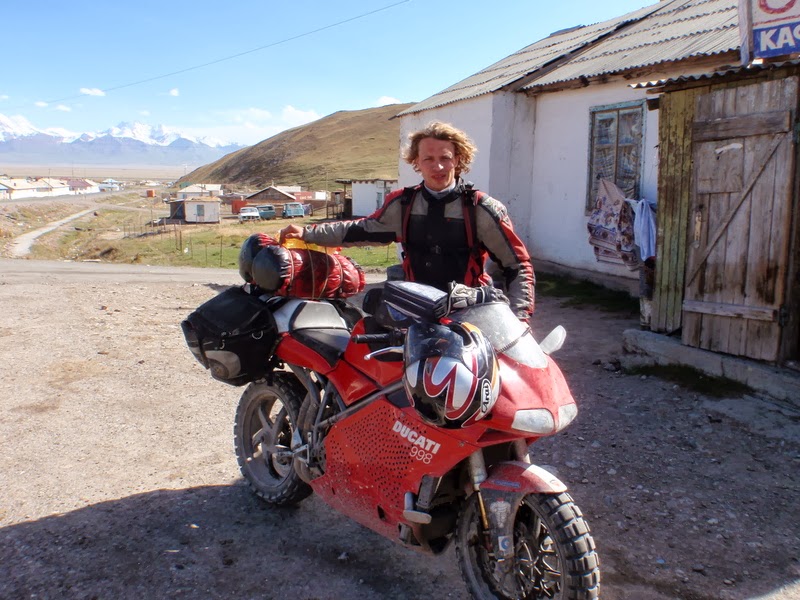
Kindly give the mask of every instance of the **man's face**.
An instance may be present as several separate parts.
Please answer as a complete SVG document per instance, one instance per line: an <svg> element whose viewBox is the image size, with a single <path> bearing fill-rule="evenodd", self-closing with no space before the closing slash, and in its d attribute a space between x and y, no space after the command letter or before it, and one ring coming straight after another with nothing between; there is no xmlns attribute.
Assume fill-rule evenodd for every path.
<svg viewBox="0 0 800 600"><path fill-rule="evenodd" d="M418 156L414 163L418 172L422 175L425 184L431 191L440 191L446 189L454 182L456 169L459 163L459 159L455 152L455 147L452 142L440 140L433 138L423 138L419 144Z"/></svg>

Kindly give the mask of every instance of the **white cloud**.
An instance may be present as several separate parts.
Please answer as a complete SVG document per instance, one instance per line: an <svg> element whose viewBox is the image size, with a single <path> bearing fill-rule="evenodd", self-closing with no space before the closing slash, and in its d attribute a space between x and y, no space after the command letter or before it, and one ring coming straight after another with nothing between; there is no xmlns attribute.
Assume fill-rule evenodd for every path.
<svg viewBox="0 0 800 600"><path fill-rule="evenodd" d="M43 101L38 101L33 104L38 107L43 108L48 106L48 103Z"/></svg>
<svg viewBox="0 0 800 600"><path fill-rule="evenodd" d="M71 107L61 104L57 106L56 105L56 110L63 112L71 112Z"/></svg>
<svg viewBox="0 0 800 600"><path fill-rule="evenodd" d="M85 95L94 96L105 96L105 92L98 88L80 88L80 93Z"/></svg>
<svg viewBox="0 0 800 600"><path fill-rule="evenodd" d="M180 93L178 88L171 88L168 93L170 96L177 97L181 94Z"/></svg>
<svg viewBox="0 0 800 600"><path fill-rule="evenodd" d="M290 127L300 126L316 120L320 118L320 115L313 110L303 111L288 104L282 111L282 120Z"/></svg>
<svg viewBox="0 0 800 600"><path fill-rule="evenodd" d="M375 105L377 107L389 105L394 104L399 104L402 102L395 98L388 96L381 96L377 101Z"/></svg>
<svg viewBox="0 0 800 600"><path fill-rule="evenodd" d="M140 110L139 113L139 115L145 117L149 117L151 114L149 110Z"/></svg>
<svg viewBox="0 0 800 600"><path fill-rule="evenodd" d="M0 95L0 101L8 100L9 98L9 96L7 95Z"/></svg>

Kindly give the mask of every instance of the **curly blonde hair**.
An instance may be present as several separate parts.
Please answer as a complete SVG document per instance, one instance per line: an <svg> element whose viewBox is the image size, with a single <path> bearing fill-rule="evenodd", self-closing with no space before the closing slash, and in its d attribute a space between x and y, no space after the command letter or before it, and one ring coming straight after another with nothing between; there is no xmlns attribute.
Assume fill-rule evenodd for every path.
<svg viewBox="0 0 800 600"><path fill-rule="evenodd" d="M432 122L421 130L408 135L408 144L403 157L405 161L416 168L414 164L419 155L419 143L426 138L432 138L453 143L455 147L455 154L459 159L459 163L456 169L456 175L469 172L471 163L474 158L477 148L467 134L448 123L438 122Z"/></svg>

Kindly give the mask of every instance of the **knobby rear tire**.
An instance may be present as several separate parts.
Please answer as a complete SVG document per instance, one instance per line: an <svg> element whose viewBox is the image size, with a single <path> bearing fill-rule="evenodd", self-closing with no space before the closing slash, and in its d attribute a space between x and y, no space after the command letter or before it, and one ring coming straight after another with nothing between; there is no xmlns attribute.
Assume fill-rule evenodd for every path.
<svg viewBox="0 0 800 600"><path fill-rule="evenodd" d="M281 507L296 504L312 494L312 489L302 480L294 469L290 455L292 434L297 426L299 410L306 392L294 376L288 373L275 373L271 385L265 382L251 383L240 398L234 425L234 440L237 459L241 471L252 490L267 503Z"/></svg>
<svg viewBox="0 0 800 600"><path fill-rule="evenodd" d="M554 598L560 600L593 600L598 598L600 574L598 558L588 525L585 521L580 510L567 493L555 494L527 494L517 507L511 507L511 515L515 519L513 544L515 549L513 575L501 582L496 575L494 559L485 550L476 495L470 497L459 517L456 534L456 550L460 571L473 600L501 600L521 598L533 600Z"/></svg>

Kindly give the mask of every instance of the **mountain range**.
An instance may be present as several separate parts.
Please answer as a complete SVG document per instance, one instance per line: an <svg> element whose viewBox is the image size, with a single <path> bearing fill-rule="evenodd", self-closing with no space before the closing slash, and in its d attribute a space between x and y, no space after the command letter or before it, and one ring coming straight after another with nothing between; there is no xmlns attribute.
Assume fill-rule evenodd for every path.
<svg viewBox="0 0 800 600"><path fill-rule="evenodd" d="M123 123L100 132L73 133L59 129L38 129L23 119L12 119L0 113L0 164L53 166L62 165L109 165L174 166L207 164L244 147L237 144L230 144L207 138L197 138L162 125L152 126L140 123Z"/></svg>

